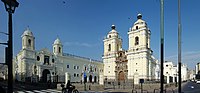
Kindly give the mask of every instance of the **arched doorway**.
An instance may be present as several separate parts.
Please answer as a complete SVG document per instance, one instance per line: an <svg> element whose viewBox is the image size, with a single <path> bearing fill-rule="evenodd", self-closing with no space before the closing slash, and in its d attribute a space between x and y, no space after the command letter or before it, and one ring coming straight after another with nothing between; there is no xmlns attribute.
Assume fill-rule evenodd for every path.
<svg viewBox="0 0 200 93"><path fill-rule="evenodd" d="M94 82L96 83L97 78L98 77L94 76Z"/></svg>
<svg viewBox="0 0 200 93"><path fill-rule="evenodd" d="M89 82L92 82L92 75L90 75L89 78Z"/></svg>
<svg viewBox="0 0 200 93"><path fill-rule="evenodd" d="M120 71L118 75L118 80L120 81L124 81L125 79L125 75L123 71Z"/></svg>
<svg viewBox="0 0 200 93"><path fill-rule="evenodd" d="M44 82L48 82L46 81L51 79L47 77L50 76L50 71L48 69L44 69L42 73L42 81Z"/></svg>

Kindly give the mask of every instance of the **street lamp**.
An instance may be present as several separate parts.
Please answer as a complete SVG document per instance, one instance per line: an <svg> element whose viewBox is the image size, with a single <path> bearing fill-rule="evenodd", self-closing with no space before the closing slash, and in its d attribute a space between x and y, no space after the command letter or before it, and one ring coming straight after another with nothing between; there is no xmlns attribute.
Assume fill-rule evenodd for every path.
<svg viewBox="0 0 200 93"><path fill-rule="evenodd" d="M19 3L15 0L0 0L4 3L6 11L10 14L14 13L16 7L18 7Z"/></svg>
<svg viewBox="0 0 200 93"><path fill-rule="evenodd" d="M160 41L161 45L159 46L161 47L160 50L161 48L160 53L160 58L161 66L160 70L161 68L161 72L160 75L161 73L160 78L161 81L160 86L160 93L163 93L164 88L163 84L164 86L164 78L163 71L164 67L163 69L164 57L164 0L160 0L160 17L161 15L160 20Z"/></svg>
<svg viewBox="0 0 200 93"><path fill-rule="evenodd" d="M9 37L8 42L8 60L7 58L8 65L7 63L8 67L8 93L12 93L13 91L13 73L12 69L13 65L12 66L13 57L12 59L13 55L13 47L12 43L13 45L12 38L12 13L14 13L16 7L18 7L19 3L15 0L0 0L4 3L5 7L5 8L8 13L9 18L8 21L9 19L8 23L9 27L8 25L8 33Z"/></svg>

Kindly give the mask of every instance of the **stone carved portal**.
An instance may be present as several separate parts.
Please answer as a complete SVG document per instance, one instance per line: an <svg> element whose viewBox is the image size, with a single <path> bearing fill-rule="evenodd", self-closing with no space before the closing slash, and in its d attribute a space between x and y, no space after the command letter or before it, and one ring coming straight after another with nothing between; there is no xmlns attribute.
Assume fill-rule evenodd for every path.
<svg viewBox="0 0 200 93"><path fill-rule="evenodd" d="M125 79L125 75L123 71L120 71L118 77L119 82L120 81L124 81Z"/></svg>
<svg viewBox="0 0 200 93"><path fill-rule="evenodd" d="M115 70L115 78L118 82L122 82L123 80L123 82L127 81L128 72L127 59L126 54L125 56L125 51L121 50L123 51L118 51L118 55L115 62L116 63Z"/></svg>
<svg viewBox="0 0 200 93"><path fill-rule="evenodd" d="M50 76L50 71L48 69L44 69L42 73L42 81L44 82L48 82L46 81L51 79L47 77Z"/></svg>

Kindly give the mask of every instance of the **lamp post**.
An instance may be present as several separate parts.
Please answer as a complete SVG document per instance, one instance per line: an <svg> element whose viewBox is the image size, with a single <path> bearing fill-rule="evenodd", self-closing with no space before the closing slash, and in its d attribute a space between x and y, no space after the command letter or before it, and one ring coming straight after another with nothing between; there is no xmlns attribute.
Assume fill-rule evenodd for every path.
<svg viewBox="0 0 200 93"><path fill-rule="evenodd" d="M16 7L18 7L19 3L15 0L0 0L4 3L5 7L5 8L8 13L9 18L7 19L9 20L8 23L9 27L8 25L8 36L9 34L8 43L8 61L7 59L8 64L7 62L8 68L8 93L12 93L13 91L13 69L12 71L13 64L12 66L13 62L12 64L13 58L12 59L13 55L13 49L12 34L12 13L14 13Z"/></svg>
<svg viewBox="0 0 200 93"><path fill-rule="evenodd" d="M163 71L164 67L163 69L164 57L164 0L160 0L160 5L161 3L160 9L161 7L160 12L160 17L161 15L160 20L160 35L161 39L160 37L161 47L161 53L160 51L161 55L160 53L161 61L160 60L161 63L161 73L160 78L161 82L160 85L161 83L160 87L160 91L161 89L160 93L163 93L164 88L163 83L164 85L164 78Z"/></svg>
<svg viewBox="0 0 200 93"><path fill-rule="evenodd" d="M181 81L182 83L181 76L181 65L182 67L181 63L182 65L181 60L181 34L182 32L181 27L182 29L181 24L181 18L180 7L181 9L180 4L180 0L178 0L178 77L179 75L178 80L179 80L178 83L179 87L178 85L178 92L181 93Z"/></svg>

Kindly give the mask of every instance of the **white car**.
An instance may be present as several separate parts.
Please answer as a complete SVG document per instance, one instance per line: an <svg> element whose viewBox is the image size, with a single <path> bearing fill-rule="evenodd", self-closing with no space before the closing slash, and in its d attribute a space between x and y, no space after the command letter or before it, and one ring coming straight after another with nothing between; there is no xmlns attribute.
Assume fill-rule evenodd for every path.
<svg viewBox="0 0 200 93"><path fill-rule="evenodd" d="M200 84L200 80L196 80L196 83L199 84Z"/></svg>

